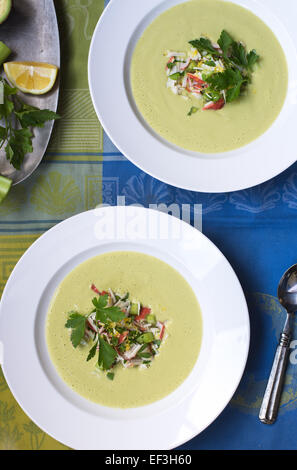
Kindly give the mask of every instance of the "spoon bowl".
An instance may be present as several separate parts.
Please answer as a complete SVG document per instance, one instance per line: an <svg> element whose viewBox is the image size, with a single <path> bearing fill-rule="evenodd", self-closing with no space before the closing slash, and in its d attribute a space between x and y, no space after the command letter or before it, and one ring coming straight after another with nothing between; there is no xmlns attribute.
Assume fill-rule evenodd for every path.
<svg viewBox="0 0 297 470"><path fill-rule="evenodd" d="M281 304L287 311L289 313L293 313L297 311L297 263L287 270L280 280L278 288L278 297Z"/></svg>
<svg viewBox="0 0 297 470"><path fill-rule="evenodd" d="M292 334L292 323L293 315L297 310L297 263L288 269L282 277L278 286L278 297L281 304L287 311L286 321L282 332L280 336L279 344L277 348L269 379L263 399L259 415L260 421L266 424L273 424L277 417L286 371L290 350L290 345Z"/></svg>

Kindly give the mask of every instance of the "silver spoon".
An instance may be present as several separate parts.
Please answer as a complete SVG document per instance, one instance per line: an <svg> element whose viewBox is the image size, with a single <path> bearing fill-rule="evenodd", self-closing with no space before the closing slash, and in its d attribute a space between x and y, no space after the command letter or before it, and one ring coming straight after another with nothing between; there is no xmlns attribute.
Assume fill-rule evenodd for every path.
<svg viewBox="0 0 297 470"><path fill-rule="evenodd" d="M294 314L297 310L297 264L295 264L285 272L279 283L278 290L278 297L281 304L287 311L287 315L284 327L275 356L271 372L263 399L259 415L259 419L266 424L273 424L277 417L281 397L290 349L290 344L292 333L292 322Z"/></svg>

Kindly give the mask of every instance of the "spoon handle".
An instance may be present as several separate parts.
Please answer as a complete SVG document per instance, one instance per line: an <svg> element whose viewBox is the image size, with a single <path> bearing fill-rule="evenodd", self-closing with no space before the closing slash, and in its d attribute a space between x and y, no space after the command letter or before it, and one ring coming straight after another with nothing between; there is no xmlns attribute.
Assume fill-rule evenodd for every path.
<svg viewBox="0 0 297 470"><path fill-rule="evenodd" d="M290 349L290 343L291 335L289 331L284 331L281 335L279 344L277 348L271 372L264 396L259 415L260 421L266 424L273 424L277 417L281 397L285 376L288 360Z"/></svg>

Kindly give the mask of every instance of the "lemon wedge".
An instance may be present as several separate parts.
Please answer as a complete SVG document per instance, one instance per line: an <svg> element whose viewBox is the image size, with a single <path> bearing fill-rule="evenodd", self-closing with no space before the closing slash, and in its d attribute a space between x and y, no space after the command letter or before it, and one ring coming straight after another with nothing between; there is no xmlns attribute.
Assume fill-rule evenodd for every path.
<svg viewBox="0 0 297 470"><path fill-rule="evenodd" d="M4 69L8 79L11 83L21 91L25 93L30 93L36 95L44 94L51 90L56 80L58 69L56 66L50 64L37 62L6 62L4 65Z"/></svg>

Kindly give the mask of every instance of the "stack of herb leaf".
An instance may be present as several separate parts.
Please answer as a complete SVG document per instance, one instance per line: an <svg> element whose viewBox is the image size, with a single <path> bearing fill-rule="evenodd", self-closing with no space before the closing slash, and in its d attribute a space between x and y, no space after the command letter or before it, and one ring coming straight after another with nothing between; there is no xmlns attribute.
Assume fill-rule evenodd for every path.
<svg viewBox="0 0 297 470"><path fill-rule="evenodd" d="M86 358L87 362L97 355L96 367L103 371L107 371L107 377L113 381L114 375L114 367L118 364L126 368L137 367L145 368L149 367L154 358L158 354L161 343L165 338L165 324L157 320L150 308L141 306L140 302L131 302L128 294L122 295L114 293L111 289L101 292L92 284L91 289L99 295L92 300L93 308L89 315L83 315L77 312L70 312L65 327L71 329L71 341L74 348L80 347L87 347L91 341L92 345Z"/></svg>
<svg viewBox="0 0 297 470"><path fill-rule="evenodd" d="M58 119L60 116L53 112L47 109L41 110L39 108L28 105L21 99L17 88L10 86L6 79L0 76L0 119L1 123L0 128L0 149L5 148L5 154L7 159L16 170L20 170L25 157L29 153L33 152L33 146L32 141L34 136L33 127L43 127L45 122ZM0 175L0 204L6 196L12 184L12 180ZM2 65L12 51L2 42L0 42L0 65Z"/></svg>
<svg viewBox="0 0 297 470"><path fill-rule="evenodd" d="M259 59L259 55L254 50L247 52L246 48L242 42L238 42L233 39L227 31L223 30L217 43L212 43L208 38L202 37L199 39L189 41L192 47L188 54L168 51L167 56L169 60L167 63L166 70L168 78L167 85L175 94L183 95L186 99L190 94L203 100L203 110L219 110L226 104L238 99L244 92L251 81L254 66ZM190 116L199 110L197 106L192 106L188 114Z"/></svg>

